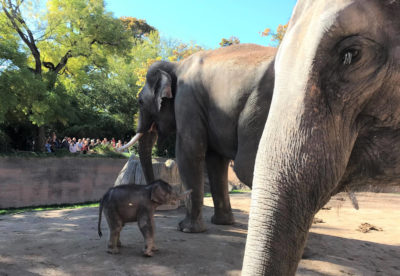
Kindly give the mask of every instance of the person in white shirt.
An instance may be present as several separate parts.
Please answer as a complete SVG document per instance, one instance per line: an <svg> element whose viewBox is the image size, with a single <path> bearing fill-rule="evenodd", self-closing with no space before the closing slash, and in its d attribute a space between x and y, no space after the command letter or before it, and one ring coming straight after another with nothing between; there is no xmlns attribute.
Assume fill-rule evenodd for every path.
<svg viewBox="0 0 400 276"><path fill-rule="evenodd" d="M69 151L72 153L76 153L77 151L77 143L76 143L73 141L72 140L69 146Z"/></svg>

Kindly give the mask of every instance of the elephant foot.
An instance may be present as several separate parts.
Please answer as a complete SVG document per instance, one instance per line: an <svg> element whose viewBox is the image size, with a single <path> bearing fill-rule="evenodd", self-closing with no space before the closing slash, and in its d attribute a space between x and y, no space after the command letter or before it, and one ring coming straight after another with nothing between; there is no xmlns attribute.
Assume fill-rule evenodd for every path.
<svg viewBox="0 0 400 276"><path fill-rule="evenodd" d="M220 214L214 214L211 219L211 221L213 224L220 225L233 225L235 221L233 216L232 212L226 212L228 213Z"/></svg>
<svg viewBox="0 0 400 276"><path fill-rule="evenodd" d="M152 257L154 254L155 253L151 250L144 250L143 252L143 256L148 257Z"/></svg>
<svg viewBox="0 0 400 276"><path fill-rule="evenodd" d="M147 257L151 257L155 254L153 253L159 250L154 246L150 248L143 248L143 256Z"/></svg>
<svg viewBox="0 0 400 276"><path fill-rule="evenodd" d="M207 230L202 219L200 219L194 222L189 218L186 218L180 222L178 226L178 230L187 233L198 233L203 232Z"/></svg>
<svg viewBox="0 0 400 276"><path fill-rule="evenodd" d="M122 246L121 242L119 241L118 240L117 247L119 248L123 247ZM111 248L109 249L113 248L113 245L109 243L108 246L108 248Z"/></svg>
<svg viewBox="0 0 400 276"><path fill-rule="evenodd" d="M120 250L116 247L117 248L109 248L107 251L107 253L114 254L120 254Z"/></svg>

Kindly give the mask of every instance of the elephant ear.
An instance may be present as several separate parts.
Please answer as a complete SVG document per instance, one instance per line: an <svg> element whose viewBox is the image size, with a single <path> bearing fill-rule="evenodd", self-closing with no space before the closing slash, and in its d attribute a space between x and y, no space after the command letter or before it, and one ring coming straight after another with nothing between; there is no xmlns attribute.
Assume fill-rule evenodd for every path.
<svg viewBox="0 0 400 276"><path fill-rule="evenodd" d="M169 196L171 193L170 188L168 184L164 185L165 184L161 181L159 180L154 182L151 192L151 200L159 204L162 204L167 203Z"/></svg>
<svg viewBox="0 0 400 276"><path fill-rule="evenodd" d="M162 101L165 97L169 99L173 98L172 89L171 84L172 86L172 83L171 78L169 74L162 70L159 70L160 76L158 80L158 83L156 91L157 103L157 108L159 112L161 109Z"/></svg>

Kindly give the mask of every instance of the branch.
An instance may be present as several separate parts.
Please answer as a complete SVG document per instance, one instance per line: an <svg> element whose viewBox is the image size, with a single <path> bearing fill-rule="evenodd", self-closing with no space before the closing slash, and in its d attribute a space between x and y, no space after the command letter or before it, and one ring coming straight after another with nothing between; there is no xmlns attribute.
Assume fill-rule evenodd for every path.
<svg viewBox="0 0 400 276"><path fill-rule="evenodd" d="M55 67L53 63L49 62L47 62L43 61L43 63L44 67L48 68L50 71L54 71L55 69Z"/></svg>
<svg viewBox="0 0 400 276"><path fill-rule="evenodd" d="M69 58L72 57L71 50L68 50L66 54L61 58L61 60L54 69L53 71L57 74L59 71L65 67Z"/></svg>
<svg viewBox="0 0 400 276"><path fill-rule="evenodd" d="M41 75L41 68L40 53L37 47L32 33L21 16L20 10L18 5L13 5L11 1L12 0L8 0L8 7L6 7L5 3L6 2L2 1L2 6L5 13L7 17L10 21L13 27L17 32L22 40L29 48L35 60L35 73ZM17 24L16 20L19 22L28 34L29 38L26 35ZM12 14L11 15L8 9L10 9ZM23 1L20 2L23 3Z"/></svg>
<svg viewBox="0 0 400 276"><path fill-rule="evenodd" d="M103 45L116 46L120 44L118 42L114 43L110 42L103 42L96 40L98 39L93 39L91 43L89 44L92 45L95 43L100 44L98 45Z"/></svg>

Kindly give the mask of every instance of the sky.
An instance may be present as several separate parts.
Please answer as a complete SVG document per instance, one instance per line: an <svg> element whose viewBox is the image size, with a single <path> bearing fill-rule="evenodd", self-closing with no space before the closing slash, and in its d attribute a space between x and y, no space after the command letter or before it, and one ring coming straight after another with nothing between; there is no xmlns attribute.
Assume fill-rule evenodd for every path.
<svg viewBox="0 0 400 276"><path fill-rule="evenodd" d="M254 43L267 46L271 44L270 38L261 37L260 33L268 27L275 31L279 24L286 24L289 20L293 9L297 0L177 0L105 0L107 11L112 11L115 17L128 16L135 17L139 19L145 19L147 23L156 28L164 39L180 40L185 43L192 41L206 48L217 48L222 38L228 38L232 36L238 37L241 43Z"/></svg>

